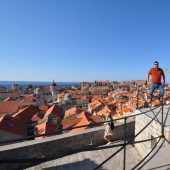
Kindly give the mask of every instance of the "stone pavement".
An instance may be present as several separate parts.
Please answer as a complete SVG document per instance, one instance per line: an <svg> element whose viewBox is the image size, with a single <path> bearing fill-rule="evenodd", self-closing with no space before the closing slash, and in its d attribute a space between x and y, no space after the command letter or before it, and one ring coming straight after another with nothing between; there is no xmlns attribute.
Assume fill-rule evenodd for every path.
<svg viewBox="0 0 170 170"><path fill-rule="evenodd" d="M161 139L159 143L158 142L158 147L153 150L153 151L147 160L140 166L137 168L141 167L141 169L146 170L170 170L170 143L164 139Z"/></svg>
<svg viewBox="0 0 170 170"><path fill-rule="evenodd" d="M98 150L81 152L50 161L46 162L43 163L33 167L28 168L25 170L92 170L98 165L112 154L112 153L117 151L120 147L103 149L101 145ZM170 143L164 139L162 138L158 144L158 146L154 149L146 160L136 168L134 169L149 170L170 170ZM142 160L142 158L139 154L135 147L131 146L133 145L129 145L127 146L126 155L126 170L130 170ZM101 167L100 170L122 170L123 168L123 151L124 153L123 149L122 151L118 153L115 157L110 160Z"/></svg>
<svg viewBox="0 0 170 170"><path fill-rule="evenodd" d="M27 168L27 170L75 170L92 170L98 165L101 163L120 148L121 147L104 149L100 147L99 146L98 150L89 151L81 152L67 156L54 160L46 162L30 168ZM103 170L119 170L123 169L123 155L124 151L122 150L113 158L106 163L100 168L98 169ZM126 169L130 169L138 163L141 158L136 149L136 148L131 145L127 146L126 154L127 152Z"/></svg>

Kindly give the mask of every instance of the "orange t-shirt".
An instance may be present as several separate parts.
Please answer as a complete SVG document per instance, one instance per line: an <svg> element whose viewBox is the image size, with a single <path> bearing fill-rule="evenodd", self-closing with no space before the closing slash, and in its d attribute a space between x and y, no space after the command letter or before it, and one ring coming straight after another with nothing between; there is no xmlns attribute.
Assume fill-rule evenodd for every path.
<svg viewBox="0 0 170 170"><path fill-rule="evenodd" d="M161 77L162 75L165 80L165 78L164 71L160 68L155 69L157 68L151 68L148 73L148 75L152 75L152 83L161 83Z"/></svg>

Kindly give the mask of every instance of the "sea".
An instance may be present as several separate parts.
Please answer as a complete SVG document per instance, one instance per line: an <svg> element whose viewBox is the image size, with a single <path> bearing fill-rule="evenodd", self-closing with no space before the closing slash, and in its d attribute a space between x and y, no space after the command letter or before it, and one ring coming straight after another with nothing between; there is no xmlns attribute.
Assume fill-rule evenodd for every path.
<svg viewBox="0 0 170 170"><path fill-rule="evenodd" d="M12 86L12 84L17 84L21 86L22 88L26 88L29 86L27 85L38 86L47 86L52 84L52 82L43 82L27 81L0 81L0 86L2 86L6 88L11 88ZM59 86L69 86L76 85L80 85L80 83L78 82L54 82Z"/></svg>

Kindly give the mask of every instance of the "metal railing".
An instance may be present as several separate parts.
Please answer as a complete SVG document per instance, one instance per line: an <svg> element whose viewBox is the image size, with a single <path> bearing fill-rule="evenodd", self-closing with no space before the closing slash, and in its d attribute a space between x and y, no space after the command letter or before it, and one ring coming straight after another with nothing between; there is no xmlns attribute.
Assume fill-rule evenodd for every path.
<svg viewBox="0 0 170 170"><path fill-rule="evenodd" d="M124 143L122 147L117 151L96 167L95 170L99 169L99 168L112 158L118 154L118 153L124 149L123 160L123 170L127 169L126 168L126 146L132 142L133 142L135 138L149 126L157 117L160 112L161 112L161 135L155 138L150 139L136 142L132 143L134 144L142 142L150 141L155 139L159 138L158 142L156 144L153 149L156 147L159 142L161 138L165 138L164 133L164 122L163 111L164 113L163 106L164 106L163 101L163 97L162 95L162 99L161 103L162 101L161 107L159 111L158 111L156 115L154 115L154 116L149 123L144 126L133 138L127 141L126 137L126 133L127 129L126 128L126 124L127 118L134 117L144 114L151 111L153 112L153 110L157 109L157 108L161 106L155 107L154 109L151 109L146 112L142 112L138 114L134 115L133 115L126 117L122 118L124 119ZM151 150L147 155L145 158L132 168L133 170L139 166L150 154L153 151ZM138 109L139 92L139 88L137 91L137 107Z"/></svg>

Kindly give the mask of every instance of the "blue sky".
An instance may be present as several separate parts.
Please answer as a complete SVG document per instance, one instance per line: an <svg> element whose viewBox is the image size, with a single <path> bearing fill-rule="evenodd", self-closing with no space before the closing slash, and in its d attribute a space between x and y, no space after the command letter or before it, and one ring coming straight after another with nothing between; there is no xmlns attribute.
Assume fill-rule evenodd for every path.
<svg viewBox="0 0 170 170"><path fill-rule="evenodd" d="M146 79L146 75L149 68L153 66L153 62L158 59L160 66L165 70L167 67L170 71L169 53L170 54L170 0L102 0L0 0L0 80L41 81L78 81L111 80L129 80ZM170 81L170 75L166 74L168 83Z"/></svg>

